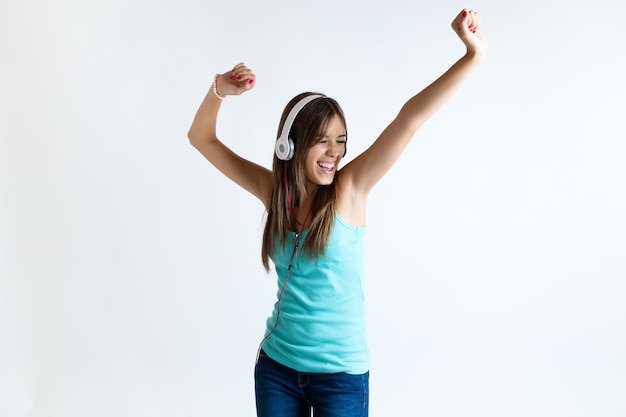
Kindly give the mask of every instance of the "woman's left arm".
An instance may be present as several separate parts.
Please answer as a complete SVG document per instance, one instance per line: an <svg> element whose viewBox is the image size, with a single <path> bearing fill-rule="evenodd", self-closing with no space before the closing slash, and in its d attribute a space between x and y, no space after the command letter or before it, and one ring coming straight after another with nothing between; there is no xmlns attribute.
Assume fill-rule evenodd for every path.
<svg viewBox="0 0 626 417"><path fill-rule="evenodd" d="M452 27L468 49L466 54L429 86L413 97L403 106L398 115L369 148L344 167L341 171L342 180L348 182L354 196L364 197L391 167L419 128L427 120L448 101L467 78L472 71L482 60L486 54L487 44L479 30L480 22L480 16L476 12L464 9L459 14L452 23Z"/></svg>

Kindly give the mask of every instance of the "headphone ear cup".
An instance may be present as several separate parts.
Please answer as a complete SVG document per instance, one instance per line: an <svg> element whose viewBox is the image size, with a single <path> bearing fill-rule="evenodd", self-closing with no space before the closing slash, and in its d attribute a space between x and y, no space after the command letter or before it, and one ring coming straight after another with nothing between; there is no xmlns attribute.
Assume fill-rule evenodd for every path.
<svg viewBox="0 0 626 417"><path fill-rule="evenodd" d="M280 160L287 161L294 157L295 150L294 141L289 137L289 133L297 115L308 103L318 98L326 97L319 94L311 94L306 96L295 104L288 114L282 127L281 132L275 144L275 154Z"/></svg>
<svg viewBox="0 0 626 417"><path fill-rule="evenodd" d="M275 148L275 153L277 157L281 160L286 161L292 159L295 153L295 149L293 140L289 137L285 138L281 137L276 141Z"/></svg>
<svg viewBox="0 0 626 417"><path fill-rule="evenodd" d="M293 141L291 137L288 137L288 154L286 160L291 160L293 157L295 153L295 146Z"/></svg>

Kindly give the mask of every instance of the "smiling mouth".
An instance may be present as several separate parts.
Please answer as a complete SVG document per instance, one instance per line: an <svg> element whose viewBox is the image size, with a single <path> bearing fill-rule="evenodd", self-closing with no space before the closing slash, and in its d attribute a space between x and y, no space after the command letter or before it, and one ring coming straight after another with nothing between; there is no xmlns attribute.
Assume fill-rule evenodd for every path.
<svg viewBox="0 0 626 417"><path fill-rule="evenodd" d="M335 163L333 162L318 162L318 166L325 170L330 171L332 171L335 167Z"/></svg>

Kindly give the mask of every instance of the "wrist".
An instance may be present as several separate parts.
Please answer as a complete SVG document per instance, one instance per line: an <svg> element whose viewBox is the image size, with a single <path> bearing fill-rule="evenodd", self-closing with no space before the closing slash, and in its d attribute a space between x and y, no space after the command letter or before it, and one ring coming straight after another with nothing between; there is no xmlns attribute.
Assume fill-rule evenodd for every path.
<svg viewBox="0 0 626 417"><path fill-rule="evenodd" d="M218 84L219 74L215 74L214 79L212 86L212 90L214 95L220 100L224 100L226 97L225 95L221 95L219 91Z"/></svg>
<svg viewBox="0 0 626 417"><path fill-rule="evenodd" d="M485 56L485 52L481 52L476 50L470 49L468 49L464 57L466 60L474 64L475 64L481 63Z"/></svg>

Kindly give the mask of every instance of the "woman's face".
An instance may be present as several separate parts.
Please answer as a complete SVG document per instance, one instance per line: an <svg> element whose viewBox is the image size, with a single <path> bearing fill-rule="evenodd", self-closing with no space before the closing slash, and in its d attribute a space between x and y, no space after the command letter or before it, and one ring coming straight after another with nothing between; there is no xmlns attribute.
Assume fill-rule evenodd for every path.
<svg viewBox="0 0 626 417"><path fill-rule="evenodd" d="M346 135L346 129L341 119L338 115L334 115L323 137L307 151L304 161L305 167L305 175L308 182L318 185L328 185L332 183L339 163L345 152L347 136Z"/></svg>

